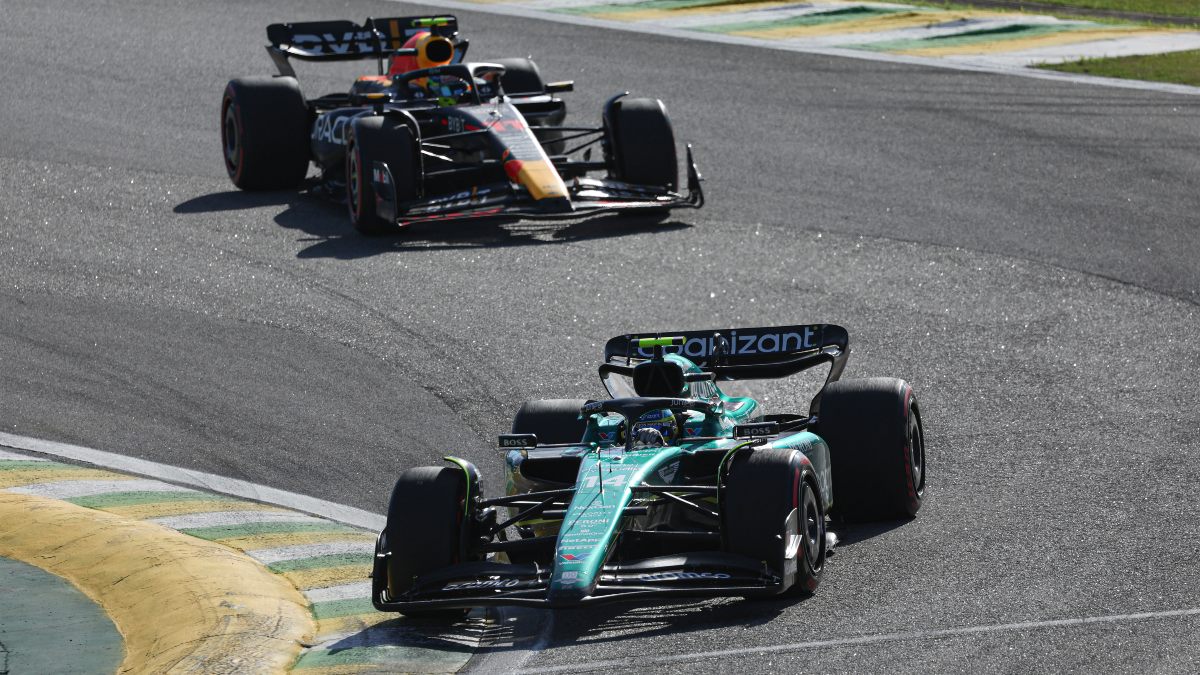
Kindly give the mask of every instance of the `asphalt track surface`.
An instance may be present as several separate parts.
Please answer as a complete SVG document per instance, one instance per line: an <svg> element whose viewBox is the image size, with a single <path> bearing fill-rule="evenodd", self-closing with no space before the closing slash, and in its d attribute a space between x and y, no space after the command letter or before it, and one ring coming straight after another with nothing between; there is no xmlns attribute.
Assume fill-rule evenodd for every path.
<svg viewBox="0 0 1200 675"><path fill-rule="evenodd" d="M847 531L817 596L804 602L715 601L520 615L506 627L529 638L509 649L503 630L486 666L540 670L655 666L663 670L828 671L1198 670L1200 662L1200 526L1194 493L1200 478L1200 337L1200 98L698 43L458 12L475 57L534 54L549 79L575 78L574 121L597 120L602 100L625 89L667 100L679 138L695 143L710 206L664 221L418 227L405 236L366 240L351 233L340 209L300 194L234 192L221 167L216 113L222 87L233 76L269 73L262 28L272 21L417 13L419 6L369 2L49 3L9 0L0 16L0 232L0 424L11 433L73 443L264 484L379 512L397 472L454 451L497 477L501 462L488 443L526 398L600 396L595 373L604 339L624 332L830 321L849 327L854 350L847 376L894 375L911 380L924 407L931 475L927 505L915 521ZM749 384L776 411L807 406L807 381ZM353 70L300 70L310 94L342 89Z"/></svg>

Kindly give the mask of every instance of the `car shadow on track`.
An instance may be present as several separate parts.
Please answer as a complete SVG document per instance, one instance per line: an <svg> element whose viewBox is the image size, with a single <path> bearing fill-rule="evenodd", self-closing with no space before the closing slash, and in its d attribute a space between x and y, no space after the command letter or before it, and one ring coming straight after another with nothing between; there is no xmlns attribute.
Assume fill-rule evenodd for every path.
<svg viewBox="0 0 1200 675"><path fill-rule="evenodd" d="M375 237L362 236L351 228L344 207L309 193L292 191L258 192L227 191L194 198L176 205L174 212L184 214L207 213L275 206L287 206L273 218L278 225L311 235L301 240L314 242L296 255L301 258L357 259L391 252L549 245L692 228L691 224L674 219L669 215L608 215L583 220L535 221L512 219L497 219L418 223L393 234Z"/></svg>
<svg viewBox="0 0 1200 675"><path fill-rule="evenodd" d="M829 528L835 531L838 536L838 543L836 548L832 549L835 553L838 548L847 547L883 534L907 525L913 519L904 519L900 520L836 525Z"/></svg>

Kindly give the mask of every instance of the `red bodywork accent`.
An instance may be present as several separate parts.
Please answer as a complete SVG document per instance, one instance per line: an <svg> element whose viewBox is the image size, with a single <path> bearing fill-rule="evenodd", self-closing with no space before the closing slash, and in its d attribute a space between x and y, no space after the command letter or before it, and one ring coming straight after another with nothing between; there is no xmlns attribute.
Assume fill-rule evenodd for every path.
<svg viewBox="0 0 1200 675"><path fill-rule="evenodd" d="M506 174L510 180L515 182L518 180L518 176L523 164L518 160L511 160L504 162L504 169Z"/></svg>

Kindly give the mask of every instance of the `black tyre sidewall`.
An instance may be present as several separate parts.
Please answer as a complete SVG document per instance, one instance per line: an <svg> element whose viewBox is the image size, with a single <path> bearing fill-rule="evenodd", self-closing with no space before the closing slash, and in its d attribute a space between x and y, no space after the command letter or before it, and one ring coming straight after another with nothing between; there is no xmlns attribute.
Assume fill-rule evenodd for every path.
<svg viewBox="0 0 1200 675"><path fill-rule="evenodd" d="M823 572L826 549L824 515L810 465L799 451L787 449L748 449L737 453L727 466L721 498L721 514L724 545L728 551L766 562L772 568L777 566L790 535L801 536L800 547L796 555L797 575L794 583L785 593L810 594L816 590ZM819 532L814 547L809 547L804 540L806 515L811 515ZM785 520L793 509L797 510L799 531L783 533L782 528ZM813 498L810 503L815 513L805 514L806 495Z"/></svg>
<svg viewBox="0 0 1200 675"><path fill-rule="evenodd" d="M537 435L539 443L573 443L581 440L586 429L586 420L579 419L580 408L588 401L582 399L551 399L530 401L523 404L515 416L512 427L512 433L532 433Z"/></svg>
<svg viewBox="0 0 1200 675"><path fill-rule="evenodd" d="M610 132L610 143L614 145L615 159L613 166L616 179L633 184L653 186L673 190L678 186L678 163L673 130L664 104L659 99L641 98L621 99L614 104Z"/></svg>
<svg viewBox="0 0 1200 675"><path fill-rule="evenodd" d="M224 164L231 181L243 190L266 190L293 189L303 184L308 168L311 115L295 77L253 77L233 80L228 83L222 98L220 123ZM231 135L238 151L230 154Z"/></svg>
<svg viewBox="0 0 1200 675"><path fill-rule="evenodd" d="M384 161L391 172L397 203L415 198L417 171L416 144L408 127L402 122L382 116L368 116L355 119L350 126L346 140L346 155L347 207L351 221L356 230L365 235L379 235L397 231L397 224L379 217L376 211L376 196L371 180L371 174L375 161Z"/></svg>
<svg viewBox="0 0 1200 675"><path fill-rule="evenodd" d="M545 82L536 63L529 58L505 58L494 61L505 67L505 73L501 77L501 87L504 93L509 96L518 95L544 94L546 90Z"/></svg>
<svg viewBox="0 0 1200 675"><path fill-rule="evenodd" d="M387 591L393 601L411 588L414 578L431 571L442 569L460 561L462 530L466 516L464 501L466 489L466 478L461 469L446 467L420 467L406 470L396 481L389 503L387 521L384 534L390 554L387 560Z"/></svg>

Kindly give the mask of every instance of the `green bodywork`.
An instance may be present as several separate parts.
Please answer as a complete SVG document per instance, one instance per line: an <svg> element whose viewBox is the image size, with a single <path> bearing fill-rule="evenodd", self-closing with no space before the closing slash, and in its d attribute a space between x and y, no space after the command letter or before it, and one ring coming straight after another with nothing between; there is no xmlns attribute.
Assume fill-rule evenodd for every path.
<svg viewBox="0 0 1200 675"><path fill-rule="evenodd" d="M690 383L693 399L698 389L706 402L722 402L713 415L691 410L682 425L683 434L674 444L626 447L622 416L611 414L594 414L588 417L586 431L579 447L511 450L507 455L506 470L509 494L566 486L533 481L521 474L521 465L531 458L578 457L580 461L574 486L576 491L562 520L530 520L522 524L542 529L537 534L551 535L558 524L554 563L548 596L552 603L570 604L593 593L601 571L622 529L637 524L642 516L625 514L626 507L650 504L662 499L642 492L635 498L631 487L641 485L682 485L686 480L679 463L690 455L713 452L723 456L740 445L747 445L746 439L733 439L734 426L761 420L760 404L752 398L729 397L711 381ZM797 449L811 462L826 512L832 505L832 489L828 446L818 435L805 431L776 438L761 447ZM687 372L698 372L697 367L681 357L669 354L666 358L679 360Z"/></svg>

